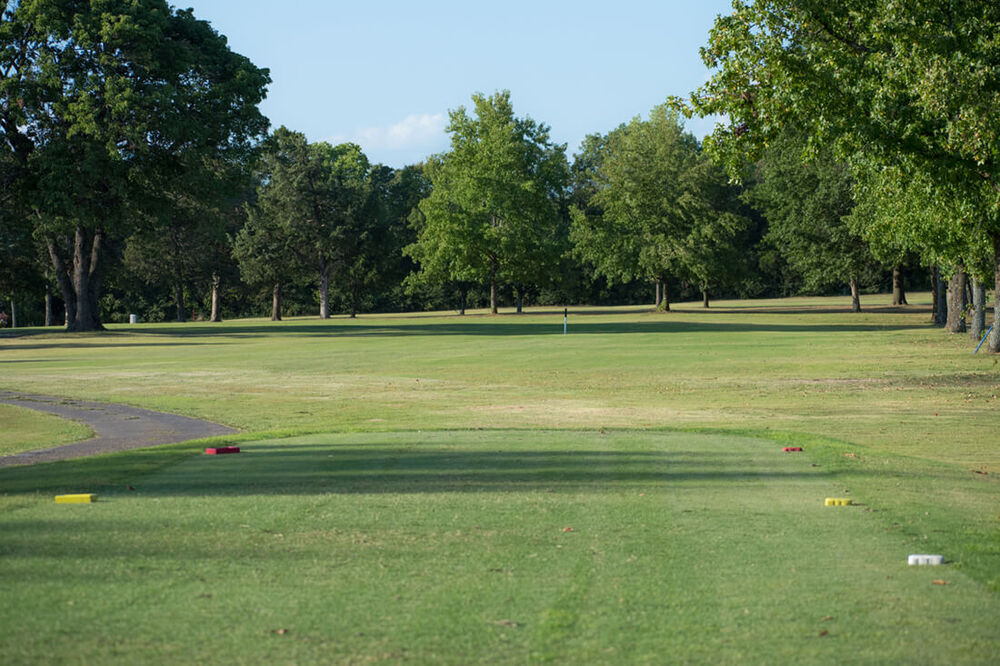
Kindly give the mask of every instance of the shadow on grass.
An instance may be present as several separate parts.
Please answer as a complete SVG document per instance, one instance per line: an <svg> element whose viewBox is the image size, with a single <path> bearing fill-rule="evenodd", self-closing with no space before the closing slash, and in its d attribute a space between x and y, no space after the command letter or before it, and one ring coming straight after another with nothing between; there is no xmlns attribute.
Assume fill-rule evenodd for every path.
<svg viewBox="0 0 1000 666"><path fill-rule="evenodd" d="M142 479L138 473L124 483L135 486L137 496L213 496L513 492L552 491L603 492L633 485L738 482L756 483L792 479L814 479L826 474L821 470L790 471L780 463L770 470L746 464L747 454L687 451L680 453L637 451L547 451L527 450L491 451L417 450L413 447L372 449L363 447L309 446L254 447L251 443L238 455L205 456L172 472ZM74 464L87 463L99 470L98 460L66 462L67 467L48 465L0 470L0 487L10 492L95 492L94 486L86 487L87 473L68 474ZM102 489L122 496L123 484Z"/></svg>
<svg viewBox="0 0 1000 666"><path fill-rule="evenodd" d="M0 359L0 364L30 363L51 363L56 362L56 359Z"/></svg>
<svg viewBox="0 0 1000 666"><path fill-rule="evenodd" d="M40 328L18 330L17 334L0 333L0 342L27 338L32 342L11 347L18 350L94 348L217 344L226 340L266 336L334 338L386 338L416 336L554 336L563 334L562 308L535 310L525 315L507 314L496 315L470 314L460 318L454 315L394 315L391 323L365 323L366 316L354 320L340 317L324 321L295 319L284 322L252 322L144 324L133 328L67 336L65 331ZM846 309L819 307L734 307L690 308L664 313L636 310L623 314L644 315L641 321L592 321L596 317L623 315L620 310L588 309L569 313L569 335L732 333L800 333L804 334L912 330L931 326L864 321L796 321L783 323L757 322L750 318L740 321L709 321L719 315L849 315ZM922 309L888 307L872 308L877 313L914 313ZM162 340L148 342L136 341L141 336L156 336ZM679 319L694 314L706 320L690 321ZM202 341L182 340L195 337L208 338ZM550 322L537 320L549 316L554 319Z"/></svg>
<svg viewBox="0 0 1000 666"><path fill-rule="evenodd" d="M450 335L465 336L551 336L563 334L561 312L558 321L548 322L530 321L513 321L509 318L480 318L466 322L381 324L375 325L356 323L342 324L335 321L312 324L295 323L284 327L262 324L235 324L223 329L206 326L147 328L142 333L170 336L198 335L229 337L257 336L263 334L276 334L296 336L381 337ZM897 325L889 326L878 323L779 323L671 321L668 314L664 319L650 321L588 322L584 316L570 316L568 331L572 335L707 333L771 332L807 333L912 330L914 325Z"/></svg>
<svg viewBox="0 0 1000 666"><path fill-rule="evenodd" d="M129 334L154 335L169 338L202 337L219 338L210 342L180 342L176 341L147 343L119 342L111 338L107 340L96 339L80 344L53 340L49 343L18 345L16 349L78 348L158 346L214 344L230 339L252 338L264 335L292 337L341 338L383 338L433 336L455 336L526 337L563 335L562 324L531 322L519 323L492 321L485 323L473 323L377 325L356 324L352 325L322 324L279 327L260 325L235 325L223 329L198 326L186 328L146 328L140 333ZM878 324L757 324L746 322L720 323L664 321L660 322L584 323L570 321L569 335L659 334L722 333L800 333L804 334L912 330L917 327L908 325L890 326Z"/></svg>
<svg viewBox="0 0 1000 666"><path fill-rule="evenodd" d="M216 342L202 341L179 341L149 342L118 342L116 338L106 336L122 335L117 333L107 333L100 336L88 338L88 342L65 342L58 340L53 340L48 343L43 343L18 345L11 348L18 350L73 349L120 348L155 347L176 346L195 346L212 344ZM1 360L0 362L13 362Z"/></svg>

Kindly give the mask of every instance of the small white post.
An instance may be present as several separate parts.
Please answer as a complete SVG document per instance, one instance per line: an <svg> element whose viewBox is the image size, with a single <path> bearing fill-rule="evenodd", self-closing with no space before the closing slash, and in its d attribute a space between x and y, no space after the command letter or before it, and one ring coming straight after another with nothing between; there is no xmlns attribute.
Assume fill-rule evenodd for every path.
<svg viewBox="0 0 1000 666"><path fill-rule="evenodd" d="M567 334L568 312L568 308L564 308L564 330L563 332L565 336Z"/></svg>

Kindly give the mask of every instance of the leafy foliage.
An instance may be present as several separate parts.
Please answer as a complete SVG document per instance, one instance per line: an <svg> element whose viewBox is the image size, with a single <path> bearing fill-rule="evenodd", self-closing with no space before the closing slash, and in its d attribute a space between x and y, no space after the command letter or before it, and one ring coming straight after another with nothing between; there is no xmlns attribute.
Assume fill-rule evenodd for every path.
<svg viewBox="0 0 1000 666"><path fill-rule="evenodd" d="M684 131L678 114L664 106L657 106L646 121L638 117L601 138L589 137L575 167L584 192L593 194L571 208L574 254L610 281L628 281L636 279L664 280L669 276L692 278L707 289L708 284L729 281L741 264L735 242L747 223L739 212L740 204L724 173L701 156L694 136Z"/></svg>
<svg viewBox="0 0 1000 666"><path fill-rule="evenodd" d="M268 124L258 109L269 75L229 49L224 38L190 12L175 10L160 0L139 3L122 0L25 0L4 5L0 27L0 91L5 102L0 109L2 139L16 157L25 205L31 210L35 234L45 241L66 300L71 331L100 328L97 304L105 250L110 242L133 231L137 219L155 217L156 209L167 204L192 164L208 158L246 151Z"/></svg>
<svg viewBox="0 0 1000 666"><path fill-rule="evenodd" d="M417 241L406 250L420 265L420 279L431 281L465 281L491 284L492 308L496 312L495 290L497 283L528 284L547 280L546 266L562 254L560 212L569 176L564 147L551 144L547 127L529 118L515 118L508 91L489 96L473 95L476 117L470 117L463 106L451 113L448 131L452 134L451 151L427 164L426 170L434 190L419 206L423 218L418 222Z"/></svg>
<svg viewBox="0 0 1000 666"><path fill-rule="evenodd" d="M747 198L763 211L769 222L768 239L783 255L791 267L803 277L805 289L820 292L836 284L868 282L879 272L879 266L872 256L867 245L855 232L850 220L861 213L855 207L852 178L846 165L835 160L828 150L815 153L807 162L803 160L804 141L790 134L771 145L760 164L757 182L747 193Z"/></svg>
<svg viewBox="0 0 1000 666"><path fill-rule="evenodd" d="M715 74L690 100L690 110L703 114L725 114L730 120L716 129L709 146L734 174L790 128L805 132L811 150L832 146L838 157L848 161L871 206L872 230L865 234L881 247L880 235L892 248L920 251L927 260L944 257L957 264L968 252L980 256L983 244L992 245L994 274L1000 276L1000 42L1000 7L996 3L875 0L833 3L816 0L738 0L731 15L718 18L701 56ZM1000 332L991 339L991 350L1000 352ZM897 215L905 209L917 215Z"/></svg>

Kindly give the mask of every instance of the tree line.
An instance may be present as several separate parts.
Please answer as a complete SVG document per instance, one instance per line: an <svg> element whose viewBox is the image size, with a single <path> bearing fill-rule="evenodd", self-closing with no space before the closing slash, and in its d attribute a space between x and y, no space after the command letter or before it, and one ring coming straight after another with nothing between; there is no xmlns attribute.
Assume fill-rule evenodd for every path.
<svg viewBox="0 0 1000 666"><path fill-rule="evenodd" d="M707 141L709 151L737 178L791 134L799 135L805 157L836 160L851 178L855 207L849 218L849 226L867 243L873 258L893 262L908 255L937 268L934 280L935 310L951 332L964 332L969 310L973 337L980 336L985 325L986 291L1000 282L1000 93L1000 4L973 0L901 2L889 0L831 3L815 0L741 0L730 15L718 17L701 55L714 74L689 100L672 100L672 106L688 113L723 114L726 119ZM993 326L988 349L1000 352L1000 327Z"/></svg>
<svg viewBox="0 0 1000 666"><path fill-rule="evenodd" d="M269 81L269 73L228 49L225 38L190 13L156 3L24 1L6 5L0 25L2 223L0 227L0 293L19 304L23 323L65 324L69 330L93 330L133 313L150 320L301 314L436 309L536 304L653 302L665 311L676 298L744 297L849 291L858 310L862 289L883 290L894 280L896 302L906 303L902 277L907 272L923 287L933 266L944 276L956 273L950 256L902 239L893 216L913 213L888 207L910 201L873 193L874 183L843 150L789 123L745 156L723 150L752 132L737 125L728 144L718 132L707 147L686 131L676 104L665 104L604 133L589 135L571 161L543 123L515 114L509 92L473 95L472 106L449 113L450 150L399 170L370 162L357 144L310 143L302 134L283 127L271 132L258 107ZM705 110L718 110L720 102L706 92L692 101ZM972 254L962 264L976 277ZM978 278L971 300L987 283Z"/></svg>

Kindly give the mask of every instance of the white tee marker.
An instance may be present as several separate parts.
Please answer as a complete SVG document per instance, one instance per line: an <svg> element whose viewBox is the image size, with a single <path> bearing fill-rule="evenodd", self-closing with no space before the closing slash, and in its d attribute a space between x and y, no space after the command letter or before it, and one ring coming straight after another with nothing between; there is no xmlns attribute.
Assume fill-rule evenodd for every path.
<svg viewBox="0 0 1000 666"><path fill-rule="evenodd" d="M920 554L912 554L908 556L908 565L942 565L944 559L942 555Z"/></svg>

